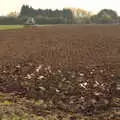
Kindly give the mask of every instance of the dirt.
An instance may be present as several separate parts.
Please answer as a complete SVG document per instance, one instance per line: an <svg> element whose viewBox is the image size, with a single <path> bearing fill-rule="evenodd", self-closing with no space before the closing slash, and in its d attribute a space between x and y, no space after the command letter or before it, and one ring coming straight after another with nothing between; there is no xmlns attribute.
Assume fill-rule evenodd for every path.
<svg viewBox="0 0 120 120"><path fill-rule="evenodd" d="M18 30L4 31L0 31L0 50L1 48L0 55L1 61L15 60L30 57L34 58L37 62L46 64L50 64L54 66L60 65L64 67L75 67L80 65L85 66L90 66L106 64L115 64L113 65L119 64L120 56L120 35L119 33L120 27L116 25L97 26L97 25L90 26L90 25L86 26L72 25L62 25L58 26L52 26L35 28Z"/></svg>
<svg viewBox="0 0 120 120"><path fill-rule="evenodd" d="M53 113L58 115L59 114L71 115L70 119L95 119L112 120L116 120L120 118L120 101L119 97L120 89L120 35L119 33L120 29L120 25L86 25L82 26L78 25L54 25L56 26L39 27L29 28L17 30L8 30L0 31L0 91L6 93L14 93L15 97L17 95L23 98L29 99L40 100L44 101L44 105L34 104L28 103L27 108L31 110L35 115L40 116ZM58 119L62 119L65 117L59 116ZM85 118L81 117L79 116L84 116Z"/></svg>

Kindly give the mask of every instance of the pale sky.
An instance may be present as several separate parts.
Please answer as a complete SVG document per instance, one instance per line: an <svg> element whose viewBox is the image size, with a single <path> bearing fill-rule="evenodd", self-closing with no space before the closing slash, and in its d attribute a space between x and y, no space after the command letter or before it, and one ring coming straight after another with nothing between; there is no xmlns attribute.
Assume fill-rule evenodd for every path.
<svg viewBox="0 0 120 120"><path fill-rule="evenodd" d="M21 7L23 4L27 4L31 6L36 9L39 8L44 9L48 8L55 9L60 9L68 7L81 8L89 11L95 13L102 9L106 8L108 9L112 9L116 11L120 16L120 0L0 0L0 15L6 15L7 13L15 11L19 12Z"/></svg>

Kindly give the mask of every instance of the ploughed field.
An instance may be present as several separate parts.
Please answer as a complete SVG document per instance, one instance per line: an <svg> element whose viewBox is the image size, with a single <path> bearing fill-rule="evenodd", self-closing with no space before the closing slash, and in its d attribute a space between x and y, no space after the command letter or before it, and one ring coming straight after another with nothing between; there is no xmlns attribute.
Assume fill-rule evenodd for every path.
<svg viewBox="0 0 120 120"><path fill-rule="evenodd" d="M119 64L120 56L120 26L108 26L110 25L103 26L99 26L95 25L91 26L67 25L55 26L42 27L26 29L16 30L10 30L0 31L0 57L1 61L15 60L24 59L28 59L26 58L31 57L37 62L38 62L55 66L55 67L59 65L66 67L70 67L74 68L77 66L90 66L106 64Z"/></svg>
<svg viewBox="0 0 120 120"><path fill-rule="evenodd" d="M58 119L62 119L67 116L70 117L65 119L95 119L116 120L120 118L120 100L119 96L120 88L120 26L118 25L53 25L55 26L36 27L13 30L6 30L0 31L0 91L3 93L11 94L14 99L9 99L10 105L13 104L13 110L14 108L14 102L16 98L18 100L17 105L24 105L24 108L29 112L38 116L45 116L53 114ZM4 100L0 98L3 104ZM1 105L5 108L4 104Z"/></svg>

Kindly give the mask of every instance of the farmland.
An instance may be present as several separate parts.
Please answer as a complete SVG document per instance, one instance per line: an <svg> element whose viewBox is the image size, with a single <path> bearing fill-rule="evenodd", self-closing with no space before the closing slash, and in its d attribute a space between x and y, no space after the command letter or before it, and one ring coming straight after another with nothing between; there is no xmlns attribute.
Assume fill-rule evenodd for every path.
<svg viewBox="0 0 120 120"><path fill-rule="evenodd" d="M0 84L1 96L0 101L2 101L2 107L10 113L12 112L4 106L15 108L15 104L19 106L21 112L21 105L25 105L24 110L27 111L26 116L31 112L36 116L45 116L49 114L54 114L56 115L61 114L61 116L56 116L60 119L66 116L71 116L71 119L76 119L79 114L79 120L81 116L85 116L87 120L95 118L98 119L116 120L119 119L119 110L117 111L120 107L119 93L116 89L115 82L120 79L120 35L119 33L120 29L120 25L55 25L51 26L37 27L28 28L13 30L0 30ZM6 93L10 98L9 100L5 96ZM16 99L16 104L14 101ZM14 97L14 100L11 97Z"/></svg>
<svg viewBox="0 0 120 120"><path fill-rule="evenodd" d="M25 27L21 25L0 25L0 30L6 30L15 29L19 29Z"/></svg>

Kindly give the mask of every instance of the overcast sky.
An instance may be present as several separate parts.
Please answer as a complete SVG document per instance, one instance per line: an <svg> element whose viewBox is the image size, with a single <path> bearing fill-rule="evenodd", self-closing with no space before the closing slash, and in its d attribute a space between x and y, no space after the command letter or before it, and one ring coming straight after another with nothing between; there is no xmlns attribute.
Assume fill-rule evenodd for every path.
<svg viewBox="0 0 120 120"><path fill-rule="evenodd" d="M81 8L89 11L95 13L102 9L106 8L111 9L112 9L118 12L119 16L120 14L120 0L0 0L0 15L4 15L10 12L15 11L19 12L22 5L25 4L31 5L32 7L37 9L38 8L44 9L48 8L55 9L61 9L66 7L70 7Z"/></svg>

